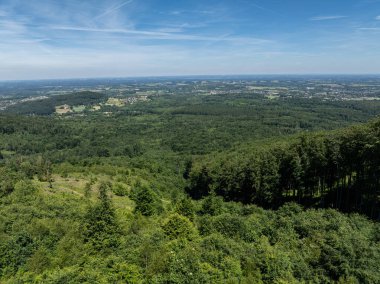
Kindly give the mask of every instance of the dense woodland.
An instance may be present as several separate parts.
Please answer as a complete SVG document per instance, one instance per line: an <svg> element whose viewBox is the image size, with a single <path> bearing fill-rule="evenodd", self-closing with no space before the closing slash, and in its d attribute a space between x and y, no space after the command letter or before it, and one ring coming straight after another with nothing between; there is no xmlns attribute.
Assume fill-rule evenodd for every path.
<svg viewBox="0 0 380 284"><path fill-rule="evenodd" d="M375 117L380 111L378 102L328 102L316 99L267 100L263 96L233 95L197 96L164 95L155 97L148 102L119 107L103 105L101 113L85 110L80 114L61 116L39 110L37 102L27 102L12 106L6 113L0 115L0 283L380 283L380 191L380 121ZM91 105L107 100L105 96L82 93L76 104ZM51 110L58 104L75 104L65 96L44 100Z"/></svg>
<svg viewBox="0 0 380 284"><path fill-rule="evenodd" d="M334 132L326 132L315 134L302 134L286 142L261 145L247 145L236 150L212 156L208 159L203 158L194 165L190 161L186 175L190 182L187 192L194 198L198 199L213 193L221 196L226 200L241 202L245 204L255 203L264 207L275 208L290 200L308 206L312 205L323 207L335 208L347 212L355 211L366 214L372 218L380 220L380 120L371 123Z"/></svg>

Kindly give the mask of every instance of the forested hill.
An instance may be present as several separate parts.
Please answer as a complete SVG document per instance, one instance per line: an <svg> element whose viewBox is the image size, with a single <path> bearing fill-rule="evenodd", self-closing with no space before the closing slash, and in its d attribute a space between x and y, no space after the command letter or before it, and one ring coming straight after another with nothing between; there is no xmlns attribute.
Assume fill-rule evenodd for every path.
<svg viewBox="0 0 380 284"><path fill-rule="evenodd" d="M250 94L206 95L160 95L148 97L146 91L129 97L96 97L86 101L54 101L55 113L51 115L21 115L5 113L0 114L0 283L227 283L246 284L255 283L380 284L380 228L379 217L380 137L380 120L339 130L330 130L365 121L378 114L380 101L347 102L284 98L267 98ZM369 218L355 212L366 213Z"/></svg>
<svg viewBox="0 0 380 284"><path fill-rule="evenodd" d="M357 212L364 213L372 218L380 219L380 119L366 124L356 126L333 132L324 132L299 135L285 142L257 143L231 151L205 157L188 164L187 171L185 175L189 180L187 191L193 198L200 198L212 194L220 195L226 200L257 204L269 208L275 208L288 201L295 201L303 205L333 208L346 212Z"/></svg>
<svg viewBox="0 0 380 284"><path fill-rule="evenodd" d="M30 115L50 115L55 112L57 107L64 105L82 105L86 106L93 105L97 103L104 102L107 98L105 94L95 92L87 91L83 91L81 92L76 92L68 94L60 95L56 95L45 98L38 99L34 100L30 100L18 103L7 108L6 112L15 114Z"/></svg>

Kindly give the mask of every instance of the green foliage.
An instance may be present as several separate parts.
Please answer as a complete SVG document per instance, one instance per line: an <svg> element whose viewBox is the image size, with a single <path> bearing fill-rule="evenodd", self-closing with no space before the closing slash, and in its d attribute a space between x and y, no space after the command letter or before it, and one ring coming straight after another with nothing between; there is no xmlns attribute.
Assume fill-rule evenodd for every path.
<svg viewBox="0 0 380 284"><path fill-rule="evenodd" d="M130 284L136 284L143 283L143 278L139 267L135 265L130 265L125 263L121 263L114 266L112 276L108 279L113 282L118 282Z"/></svg>
<svg viewBox="0 0 380 284"><path fill-rule="evenodd" d="M189 179L192 166L192 160L188 160L187 162L186 160L185 169L183 173L183 178L185 179Z"/></svg>
<svg viewBox="0 0 380 284"><path fill-rule="evenodd" d="M44 247L39 247L34 253L28 260L26 264L28 270L37 274L41 273L45 270L50 268L51 264L51 259L50 252Z"/></svg>
<svg viewBox="0 0 380 284"><path fill-rule="evenodd" d="M376 120L368 124L331 132L309 133L293 136L283 136L303 130L329 129L364 120L379 112L378 103L324 102L320 100L282 99L267 101L258 94L232 94L227 95L157 95L147 104L133 104L120 109L108 107L113 113L110 117L90 111L82 117L52 117L0 115L0 269L0 283L272 283L380 283L380 228L378 223L380 162L379 157L380 122ZM18 106L18 112L51 114L51 100ZM72 97L50 98L56 102L94 104L106 97L82 95L77 100ZM353 212L365 213L371 219Z"/></svg>
<svg viewBox="0 0 380 284"><path fill-rule="evenodd" d="M14 187L14 192L13 196L16 196L16 198L24 199L30 195L33 195L37 190L30 180L22 180L18 182L17 182Z"/></svg>
<svg viewBox="0 0 380 284"><path fill-rule="evenodd" d="M21 232L14 236L6 242L0 244L0 275L6 276L13 274L26 263L28 258L33 254L36 249L36 244L29 234L25 232Z"/></svg>
<svg viewBox="0 0 380 284"><path fill-rule="evenodd" d="M91 196L91 192L92 188L91 189L92 184L91 182L87 182L85 185L84 191L84 195L87 199L88 198Z"/></svg>
<svg viewBox="0 0 380 284"><path fill-rule="evenodd" d="M127 189L123 185L119 183L114 183L112 187L112 191L115 195L120 196L126 196L128 193Z"/></svg>
<svg viewBox="0 0 380 284"><path fill-rule="evenodd" d="M1 175L0 184L0 197L10 194L14 189L15 185L19 180L23 178L23 176L19 173L12 170L6 167L0 167L0 177Z"/></svg>
<svg viewBox="0 0 380 284"><path fill-rule="evenodd" d="M202 205L200 213L203 214L208 214L213 216L221 214L223 211L223 207L224 203L223 202L223 198L219 196L211 195L203 199Z"/></svg>
<svg viewBox="0 0 380 284"><path fill-rule="evenodd" d="M202 167L202 168L199 173L198 172L196 176L193 175L191 179L191 185L187 190L191 197L195 199L199 199L210 194L211 191L210 186L212 182L212 180L210 176L206 167Z"/></svg>
<svg viewBox="0 0 380 284"><path fill-rule="evenodd" d="M140 143L136 143L130 146L125 147L123 154L131 158L136 157L137 157L143 154L144 150L143 151L143 147Z"/></svg>
<svg viewBox="0 0 380 284"><path fill-rule="evenodd" d="M110 190L110 185L106 183L102 183L99 188L99 199L98 203L94 206L89 208L87 213L84 218L83 223L83 233L84 241L90 243L96 249L114 248L118 246L119 241L118 240L120 230L117 222L115 210L108 195L108 191Z"/></svg>
<svg viewBox="0 0 380 284"><path fill-rule="evenodd" d="M188 193L196 199L214 193L228 200L257 204L269 208L276 208L288 201L295 201L307 206L333 207L348 212L354 211L366 214L372 218L377 218L380 213L379 193L380 161L378 157L380 133L378 121L367 125L354 127L345 130L332 133L307 134L296 137L288 142L276 143L268 145L252 146L217 155L210 155L209 159L202 158L194 164L191 172Z"/></svg>
<svg viewBox="0 0 380 284"><path fill-rule="evenodd" d="M191 221L187 218L176 213L170 215L164 222L162 226L162 227L165 233L169 238L170 239L175 239L182 238L190 240L196 237L197 233L195 227Z"/></svg>
<svg viewBox="0 0 380 284"><path fill-rule="evenodd" d="M138 184L137 184L135 188L133 190L131 198L135 201L136 206L135 207L135 212L139 213L145 216L151 216L158 213L162 210L160 202L157 196L156 195L149 187Z"/></svg>
<svg viewBox="0 0 380 284"><path fill-rule="evenodd" d="M184 198L180 200L175 204L175 212L188 218L191 220L193 220L195 216L196 208L192 200L188 198Z"/></svg>
<svg viewBox="0 0 380 284"><path fill-rule="evenodd" d="M82 92L56 96L52 96L48 98L39 100L30 101L19 103L8 108L7 112L19 114L50 115L55 112L55 107L61 105L68 104L73 106L78 105L90 105L98 103L105 101L106 97L104 94L97 93L93 92L86 91Z"/></svg>

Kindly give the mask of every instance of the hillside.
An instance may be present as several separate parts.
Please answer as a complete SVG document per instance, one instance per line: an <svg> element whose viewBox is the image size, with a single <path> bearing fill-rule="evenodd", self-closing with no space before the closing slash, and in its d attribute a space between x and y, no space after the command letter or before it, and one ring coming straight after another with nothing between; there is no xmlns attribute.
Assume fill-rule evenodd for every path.
<svg viewBox="0 0 380 284"><path fill-rule="evenodd" d="M113 283L219 283L225 281L229 283L379 283L380 243L380 227L378 223L357 214L344 214L334 209L349 212L362 212L375 219L378 213L379 119L370 123L332 132L313 133L246 143L227 151L189 159L179 168L180 155L165 151L139 150L138 146L132 147L121 157L109 157L110 153L95 154L72 152L70 144L57 148L58 143L73 143L72 139L64 140L67 122L48 121L44 118L34 117L26 129L35 150L29 153L32 145L20 145L2 151L0 194L0 275L3 283ZM25 131L25 125L22 117L3 117L1 130L3 143ZM184 189L195 199L189 199ZM40 143L38 137L46 137ZM83 124L77 131L85 129Z"/></svg>
<svg viewBox="0 0 380 284"><path fill-rule="evenodd" d="M210 81L198 83L132 83L112 88L94 87L95 92L48 95L40 102L32 96L24 103L17 97L0 101L5 109L0 115L0 255L0 283L276 283L376 283L380 282L379 167L380 139L379 101L353 101L365 90L342 82L326 97L319 98L319 92L330 89L313 81L285 81L281 83L265 82L251 90L252 82L231 83ZM306 93L310 85L315 85L315 95L311 99ZM334 96L340 90L345 97L338 101ZM295 98L284 91L298 93Z"/></svg>
<svg viewBox="0 0 380 284"><path fill-rule="evenodd" d="M255 143L237 147L237 149L200 159L195 161L189 174L190 185L187 189L188 193L195 198L201 198L212 193L222 196L226 200L241 202L247 204L254 203L269 208L276 208L289 201L293 201L308 206L315 206L323 208L335 208L345 212L358 212L363 213L374 219L380 220L380 119L373 122L333 132L321 132L314 134L303 134L278 142Z"/></svg>

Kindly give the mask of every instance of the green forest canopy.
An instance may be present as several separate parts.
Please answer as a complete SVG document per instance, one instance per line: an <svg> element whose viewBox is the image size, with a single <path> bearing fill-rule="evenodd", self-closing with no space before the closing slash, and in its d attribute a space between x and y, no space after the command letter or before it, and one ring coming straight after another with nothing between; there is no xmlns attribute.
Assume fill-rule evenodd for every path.
<svg viewBox="0 0 380 284"><path fill-rule="evenodd" d="M357 104L354 109L345 103L340 104L312 101L308 104L299 100L281 102L251 101L252 105L226 107L237 98L213 97L219 102L199 103L212 98L193 97L183 100L175 96L154 99L150 104L137 104L122 108L104 107L114 114L109 117L99 113L87 113L84 117L27 116L0 114L0 282L9 283L288 283L380 283L379 179L380 175L380 121L376 119L369 123L333 131L329 129L367 120L377 112L370 104Z"/></svg>

